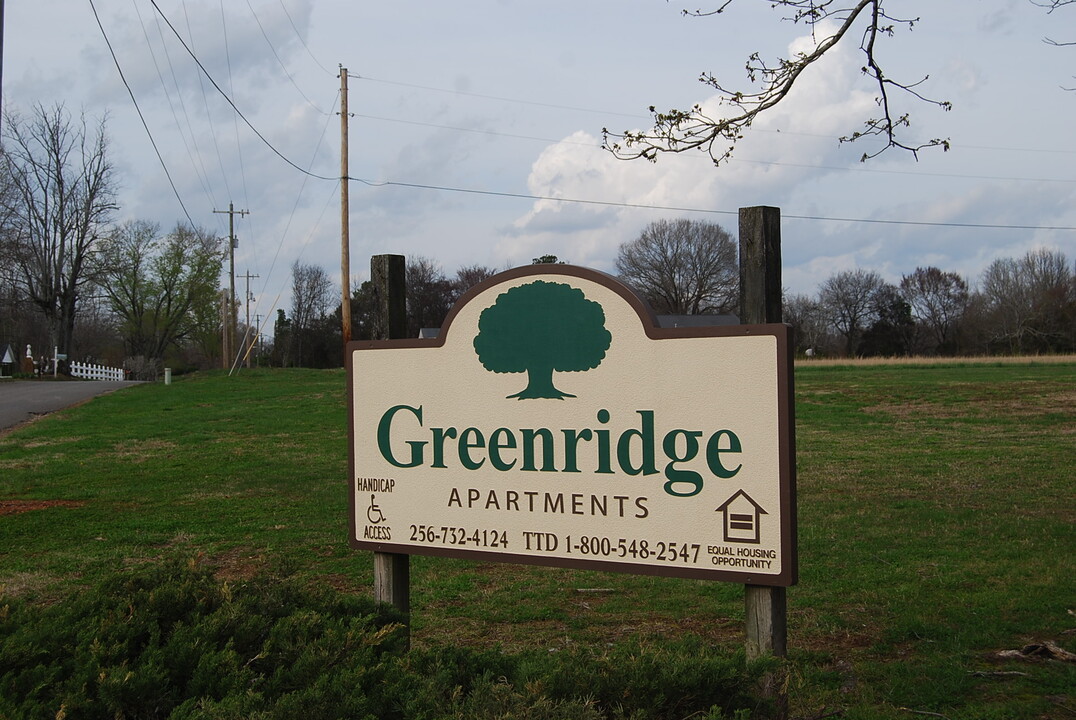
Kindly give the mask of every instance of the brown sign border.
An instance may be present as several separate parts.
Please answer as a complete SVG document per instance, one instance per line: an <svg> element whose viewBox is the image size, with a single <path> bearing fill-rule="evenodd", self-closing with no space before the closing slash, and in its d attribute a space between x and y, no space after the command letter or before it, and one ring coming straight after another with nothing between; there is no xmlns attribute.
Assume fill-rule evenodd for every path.
<svg viewBox="0 0 1076 720"><path fill-rule="evenodd" d="M651 307L630 288L611 275L593 269L561 264L539 264L512 269L498 274L467 291L449 312L437 338L357 341L348 344L346 350L347 396L349 439L348 449L349 543L351 548L383 553L410 554L577 569L623 572L632 574L701 579L753 585L785 587L798 583L798 563L793 352L790 326L785 324L711 326L676 328L661 328ZM353 360L357 351L386 349L435 348L445 344L454 319L462 308L476 296L497 285L535 275L562 275L579 278L604 286L621 296L637 313L646 336L654 341L700 337L740 337L770 335L777 340L778 389L780 530L782 570L778 575L756 574L743 571L678 567L673 565L645 565L606 560L574 559L526 555L472 549L361 540L357 539L357 509L355 503L355 432L354 421L355 397Z"/></svg>

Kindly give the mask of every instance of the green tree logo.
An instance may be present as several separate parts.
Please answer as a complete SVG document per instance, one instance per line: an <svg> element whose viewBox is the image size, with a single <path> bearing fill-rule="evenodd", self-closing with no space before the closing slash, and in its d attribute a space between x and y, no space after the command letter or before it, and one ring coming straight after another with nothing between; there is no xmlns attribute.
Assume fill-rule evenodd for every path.
<svg viewBox="0 0 1076 720"><path fill-rule="evenodd" d="M611 343L611 333L604 327L605 315L600 304L586 298L582 290L560 283L537 281L508 290L499 295L494 304L483 311L479 319L479 332L472 344L484 368L495 373L528 373L528 383L524 391L506 397L523 400L540 398L559 399L576 396L558 390L553 383L553 372L585 371L598 367Z"/></svg>

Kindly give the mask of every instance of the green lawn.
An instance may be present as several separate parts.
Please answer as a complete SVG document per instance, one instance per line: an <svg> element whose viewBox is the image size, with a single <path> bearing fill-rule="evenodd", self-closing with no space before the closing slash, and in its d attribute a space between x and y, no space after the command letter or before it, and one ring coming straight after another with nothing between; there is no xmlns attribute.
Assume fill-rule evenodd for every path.
<svg viewBox="0 0 1076 720"><path fill-rule="evenodd" d="M1076 716L1076 664L1050 660L998 659L996 653L1046 641L1076 651L1076 363L801 367L796 372L800 583L789 590L789 699L794 717L839 711L847 718L908 718L931 712L950 718L1063 718ZM368 596L372 583L371 556L347 548L347 434L344 371L256 370L231 378L212 372L124 390L20 428L0 438L0 598L48 606L118 573L169 557L197 557L225 579L238 581L286 564L310 584ZM662 647L685 635L735 654L743 644L743 590L739 585L417 557L412 558L413 645L419 649L458 645L478 649L566 651L581 648Z"/></svg>

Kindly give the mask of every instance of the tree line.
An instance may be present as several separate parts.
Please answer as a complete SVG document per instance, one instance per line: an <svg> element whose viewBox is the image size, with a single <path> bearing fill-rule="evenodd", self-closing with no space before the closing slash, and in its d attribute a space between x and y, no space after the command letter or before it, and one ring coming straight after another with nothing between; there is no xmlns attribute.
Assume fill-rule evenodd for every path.
<svg viewBox="0 0 1076 720"><path fill-rule="evenodd" d="M340 302L335 285L321 266L296 262L292 266L292 302L290 310L278 309L274 325L273 340L267 359L273 366L340 367L342 358L342 323ZM497 269L481 265L471 265L459 268L450 277L436 261L422 256L407 257L405 276L407 291L406 305L408 337L419 337L423 329L440 327L452 306L469 289L497 273ZM350 302L353 340L374 339L376 335L378 303L372 282L365 281L352 287Z"/></svg>
<svg viewBox="0 0 1076 720"><path fill-rule="evenodd" d="M220 359L222 318L228 294L218 286L227 240L181 222L167 232L147 221L115 222L117 181L110 158L105 123L73 118L64 108L35 106L28 115L6 112L0 166L0 344L10 344L20 358L27 343L41 356L51 356L52 347L70 358L126 366L151 378L167 362L174 367L206 367ZM1021 257L994 260L975 281L934 266L916 268L895 284L866 269L838 271L822 282L815 294L788 294L784 301L784 319L795 327L799 352L835 356L953 355L1011 353L1059 353L1076 351L1076 288L1072 263L1059 251L1042 247ZM675 218L653 222L619 248L615 265L618 276L643 296L660 315L736 314L739 293L737 247L729 233L715 223ZM260 362L281 366L331 367L342 364L341 314L333 283L322 268L297 262L292 268L292 306L277 312L270 347L243 343ZM496 273L495 268L471 264L448 274L431 258L411 257L406 266L408 335L416 338L424 328L439 328L453 304L470 288ZM351 290L352 338L367 339L374 335L376 305L373 286L366 281ZM258 336L232 319L241 338ZM543 255L533 262L559 262L555 256Z"/></svg>
<svg viewBox="0 0 1076 720"><path fill-rule="evenodd" d="M10 345L21 360L28 344L37 362L56 353L78 360L126 366L137 377L154 377L166 359L174 366L203 366L220 356L222 299L218 283L227 242L204 229L181 223L165 233L157 224L139 220L116 223L118 181L110 156L105 120L90 123L85 116L74 118L60 105L50 108L37 105L27 115L6 111L0 165L0 345Z"/></svg>
<svg viewBox="0 0 1076 720"><path fill-rule="evenodd" d="M940 356L1067 353L1076 351L1076 275L1071 262L1058 250L1040 248L1021 257L994 260L973 284L957 273L930 266L916 268L893 284L874 271L863 269L837 271L821 282L815 294L784 294L784 320L795 328L797 351L804 355L842 357L929 355ZM645 298L657 315L737 315L739 290L738 247L730 234L716 223L682 219L650 222L636 238L620 245L615 265L618 277ZM293 303L290 315L279 309L274 335L273 365L338 366L342 338L340 312L333 288L323 268L296 263L293 267ZM413 257L406 262L408 337L418 337L422 328L439 328L455 302L471 287L496 273L495 269L479 265L460 268L450 276L431 258ZM371 339L375 322L376 303L369 280L354 288L350 297L354 339ZM532 262L559 262L557 256L543 255Z"/></svg>

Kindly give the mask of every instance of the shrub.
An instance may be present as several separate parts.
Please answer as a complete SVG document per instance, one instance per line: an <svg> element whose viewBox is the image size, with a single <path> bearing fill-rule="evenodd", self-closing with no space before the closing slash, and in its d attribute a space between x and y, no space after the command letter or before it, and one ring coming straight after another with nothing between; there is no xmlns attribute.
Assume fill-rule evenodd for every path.
<svg viewBox="0 0 1076 720"><path fill-rule="evenodd" d="M209 569L192 561L175 561L118 574L97 587L51 606L35 606L0 596L0 718L58 718L115 720L166 718L173 720L366 718L412 720L439 718L554 720L697 718L749 717L755 673L744 670L742 654L722 656L694 641L675 641L656 649L615 648L604 654L531 652L513 655L448 647L403 653L404 637L398 616L370 600L310 587L291 577L273 574L234 584L218 580Z"/></svg>

